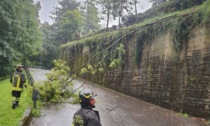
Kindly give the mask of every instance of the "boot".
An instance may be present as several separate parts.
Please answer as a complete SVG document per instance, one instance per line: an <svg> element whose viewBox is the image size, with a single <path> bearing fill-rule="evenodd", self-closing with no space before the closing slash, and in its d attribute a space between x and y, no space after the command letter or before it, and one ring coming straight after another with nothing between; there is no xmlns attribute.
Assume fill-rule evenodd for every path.
<svg viewBox="0 0 210 126"><path fill-rule="evenodd" d="M16 106L19 106L19 101L16 101Z"/></svg>
<svg viewBox="0 0 210 126"><path fill-rule="evenodd" d="M12 101L12 109L15 109L16 104L15 101Z"/></svg>

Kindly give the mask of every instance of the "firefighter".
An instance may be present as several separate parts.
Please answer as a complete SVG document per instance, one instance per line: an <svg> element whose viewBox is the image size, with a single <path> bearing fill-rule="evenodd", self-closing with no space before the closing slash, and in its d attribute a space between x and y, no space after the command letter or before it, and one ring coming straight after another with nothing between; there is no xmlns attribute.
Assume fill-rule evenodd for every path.
<svg viewBox="0 0 210 126"><path fill-rule="evenodd" d="M100 121L99 112L92 109L95 108L95 98L96 94L93 94L90 90L86 89L86 90L81 91L79 94L81 109L79 110L74 114L72 126L101 126Z"/></svg>
<svg viewBox="0 0 210 126"><path fill-rule="evenodd" d="M12 109L16 109L14 108L19 105L19 102L21 94L23 90L23 86L25 86L26 89L27 87L27 85L23 83L27 82L26 81L25 76L22 72L23 68L22 65L18 64L17 66L16 64L16 70L13 74L10 79L10 81L12 85Z"/></svg>

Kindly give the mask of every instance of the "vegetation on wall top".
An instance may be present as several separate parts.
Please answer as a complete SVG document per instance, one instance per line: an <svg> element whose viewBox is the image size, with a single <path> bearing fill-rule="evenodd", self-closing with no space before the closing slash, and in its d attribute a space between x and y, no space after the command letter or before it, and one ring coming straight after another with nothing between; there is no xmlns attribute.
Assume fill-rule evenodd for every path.
<svg viewBox="0 0 210 126"><path fill-rule="evenodd" d="M70 42L61 46L60 47L61 52L62 51L66 49L69 49L73 47L77 47L86 46L86 45L90 46L94 45L92 43L104 44L108 45L114 43L120 39L122 39L128 37L129 35L133 35L136 39L137 43L136 59L136 63L139 65L141 57L142 46L143 46L148 42L155 38L155 36L160 35L158 34L163 34L167 31L170 31L172 37L172 41L174 45L174 49L177 53L183 49L183 45L187 40L187 38L190 32L196 25L201 24L207 24L208 19L210 14L205 12L203 8L209 8L210 4L207 3L210 1L206 1L205 3L199 6L198 6L181 11L177 11L169 14L166 14L146 20L143 22L124 28L120 29L117 31L103 33L97 34L93 36L76 41Z"/></svg>
<svg viewBox="0 0 210 126"><path fill-rule="evenodd" d="M143 13L139 13L137 16L137 17L134 17L134 15L131 15L126 18L124 22L127 25L131 25L136 22L134 21L141 22L142 22L152 17L156 17L164 14L171 13L175 12L176 11L184 10L188 8L190 8L194 6L199 5L206 1L207 0L198 0L200 1L196 0L169 0L167 1L166 1L159 5L159 4L155 6L154 6L150 9ZM138 19L136 19L134 18L137 18Z"/></svg>

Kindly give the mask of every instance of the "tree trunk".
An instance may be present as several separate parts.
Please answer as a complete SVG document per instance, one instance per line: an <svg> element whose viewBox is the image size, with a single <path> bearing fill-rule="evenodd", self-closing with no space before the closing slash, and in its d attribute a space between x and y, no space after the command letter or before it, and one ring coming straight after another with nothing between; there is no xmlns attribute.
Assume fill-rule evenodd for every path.
<svg viewBox="0 0 210 126"><path fill-rule="evenodd" d="M119 29L121 26L121 22L122 10L123 1L121 0L120 5L119 17L118 21Z"/></svg>
<svg viewBox="0 0 210 126"><path fill-rule="evenodd" d="M137 23L137 0L134 1L135 7L135 23Z"/></svg>
<svg viewBox="0 0 210 126"><path fill-rule="evenodd" d="M109 27L109 23L110 13L110 3L107 9L107 25L106 26L108 32Z"/></svg>
<svg viewBox="0 0 210 126"><path fill-rule="evenodd" d="M90 1L86 0L86 16L85 14L86 21L86 25L85 32L88 33L88 28L89 30L88 25L88 10L89 2Z"/></svg>

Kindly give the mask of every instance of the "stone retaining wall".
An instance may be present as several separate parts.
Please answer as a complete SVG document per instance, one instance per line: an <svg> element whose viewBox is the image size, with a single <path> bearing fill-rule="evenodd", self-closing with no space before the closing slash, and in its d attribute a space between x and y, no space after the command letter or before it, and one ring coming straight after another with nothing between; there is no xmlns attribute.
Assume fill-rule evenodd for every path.
<svg viewBox="0 0 210 126"><path fill-rule="evenodd" d="M131 36L125 40L125 47L126 53L123 62L123 66L119 68L110 69L107 64L104 68L106 72L96 74L94 77L90 76L83 77L89 80L124 93L138 98L164 107L181 112L186 112L198 116L209 116L210 112L210 34L205 27L196 27L189 33L187 41L183 42L183 49L178 52L174 50L171 34L169 31L164 34L158 34L150 41L138 47L138 40L132 40L132 36ZM96 47L95 50L89 52L88 54L73 61L69 62L70 67L74 68L84 63L98 52ZM68 53L68 57L78 55L82 53L82 49L79 50L69 49ZM101 60L103 56L99 55L91 64L97 64ZM113 55L117 45L108 51L109 56ZM141 55L137 54L137 48L142 48ZM140 60L137 64L135 58L139 55ZM60 58L67 59L64 54ZM85 51L90 47L84 47ZM103 61L106 63L110 63L110 61Z"/></svg>

